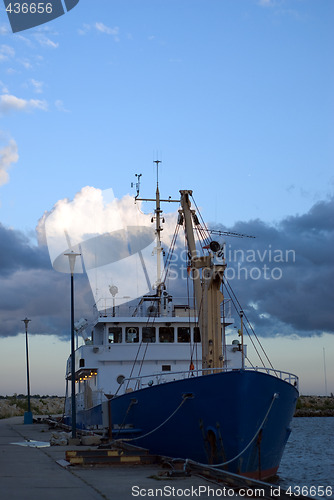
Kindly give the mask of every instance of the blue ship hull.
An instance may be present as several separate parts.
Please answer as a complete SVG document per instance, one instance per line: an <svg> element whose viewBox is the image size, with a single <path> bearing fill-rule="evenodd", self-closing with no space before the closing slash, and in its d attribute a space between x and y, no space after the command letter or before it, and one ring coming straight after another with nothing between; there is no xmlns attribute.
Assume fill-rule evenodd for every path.
<svg viewBox="0 0 334 500"><path fill-rule="evenodd" d="M276 474L290 431L290 423L294 413L299 392L293 385L272 375L254 370L234 370L210 375L191 377L131 392L115 397L108 401L108 409L113 439L126 438L133 444L147 448L152 453L176 458L189 459L204 464L220 464L221 469L255 478L265 479ZM78 426L102 425L102 405L77 414Z"/></svg>

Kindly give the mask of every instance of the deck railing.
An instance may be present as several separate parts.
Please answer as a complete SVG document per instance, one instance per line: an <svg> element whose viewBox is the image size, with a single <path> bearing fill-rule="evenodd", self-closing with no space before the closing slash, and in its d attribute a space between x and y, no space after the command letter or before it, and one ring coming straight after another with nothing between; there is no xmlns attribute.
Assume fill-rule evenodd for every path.
<svg viewBox="0 0 334 500"><path fill-rule="evenodd" d="M197 376L222 372L229 372L239 370L234 368L212 368L210 369L197 369L184 371L170 372L159 372L154 374L125 378L117 391L118 394L125 392L129 392L140 389L173 381L185 379ZM289 372L263 367L245 367L245 370L250 371L260 371L274 376L294 386L298 391L299 384L299 380L297 376Z"/></svg>
<svg viewBox="0 0 334 500"><path fill-rule="evenodd" d="M129 296L127 302L119 304L117 302L117 296L115 300L110 297L106 298L101 298L95 303L95 307L98 317L116 316L117 317L127 317L131 318L132 316L141 317L145 317L149 316L153 319L157 314L157 309L149 309L149 306L156 305L154 300L139 304L141 305L135 304ZM222 303L220 308L221 310L221 317L228 319L232 318L232 304L231 299L225 299ZM188 297L178 297L173 299L173 303L169 305L169 316L174 316L175 312L174 307L178 308L188 303ZM190 317L195 317L195 311L191 308L189 308L189 313Z"/></svg>

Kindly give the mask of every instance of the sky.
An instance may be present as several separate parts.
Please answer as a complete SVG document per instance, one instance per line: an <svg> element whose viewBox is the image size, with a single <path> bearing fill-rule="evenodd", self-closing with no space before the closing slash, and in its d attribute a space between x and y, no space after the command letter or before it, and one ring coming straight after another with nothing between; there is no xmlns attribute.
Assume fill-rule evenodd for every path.
<svg viewBox="0 0 334 500"><path fill-rule="evenodd" d="M141 173L141 197L152 197L157 179L153 160L162 160L159 173L161 196L176 198L180 189L192 189L197 204L210 227L253 235L256 239L225 238L230 281L275 367L298 374L303 394L322 394L334 392L333 264L334 216L333 184L334 80L333 33L334 7L332 0L81 0L70 12L42 26L13 34L2 2L0 11L0 394L25 393L25 349L22 318L30 317L31 393L64 394L65 361L69 353L69 276L52 269L43 226L48 215L76 200L88 200L88 193L98 194L111 188L116 199L134 193L135 174ZM77 318L84 317L92 310L93 299L87 276L79 274L75 282Z"/></svg>

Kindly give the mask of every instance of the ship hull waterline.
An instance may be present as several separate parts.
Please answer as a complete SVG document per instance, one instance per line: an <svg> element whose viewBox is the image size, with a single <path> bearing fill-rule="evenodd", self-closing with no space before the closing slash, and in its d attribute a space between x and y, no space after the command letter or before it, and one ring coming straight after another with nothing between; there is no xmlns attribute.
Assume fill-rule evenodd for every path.
<svg viewBox="0 0 334 500"><path fill-rule="evenodd" d="M104 404L77 413L77 426L83 428L102 425L107 421L110 427L109 432L113 439L123 439L132 444L146 448L153 454L183 459L189 459L204 465L227 464L218 466L223 470L258 479L264 480L276 474L290 431L290 425L295 409L298 397L298 391L292 384L273 375L254 370L239 369L210 375L194 376L161 384L130 392L114 397ZM71 421L69 416L66 420L70 425Z"/></svg>

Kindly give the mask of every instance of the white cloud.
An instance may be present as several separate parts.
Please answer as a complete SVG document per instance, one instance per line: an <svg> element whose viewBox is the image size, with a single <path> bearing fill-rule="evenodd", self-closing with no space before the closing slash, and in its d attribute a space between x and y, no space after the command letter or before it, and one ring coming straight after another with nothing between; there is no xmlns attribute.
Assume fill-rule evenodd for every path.
<svg viewBox="0 0 334 500"><path fill-rule="evenodd" d="M5 25L1 25L0 28L0 35L7 35L9 32L9 30L7 26Z"/></svg>
<svg viewBox="0 0 334 500"><path fill-rule="evenodd" d="M77 31L79 35L85 35L91 30L91 26L88 24L86 24L84 23L81 29L80 27Z"/></svg>
<svg viewBox="0 0 334 500"><path fill-rule="evenodd" d="M12 164L17 162L19 157L18 154L18 150L17 145L14 139L11 139L5 147L0 150L0 185L7 183L9 179L8 170Z"/></svg>
<svg viewBox="0 0 334 500"><path fill-rule="evenodd" d="M117 27L111 28L107 26L100 22L96 22L94 26L99 32L113 36L115 41L119 41L119 28Z"/></svg>
<svg viewBox="0 0 334 500"><path fill-rule="evenodd" d="M45 111L47 110L47 102L44 100L31 99L29 100L22 99L10 94L4 94L0 96L0 114L4 114L8 113L12 111L20 111L29 112L35 109L39 109Z"/></svg>
<svg viewBox="0 0 334 500"><path fill-rule="evenodd" d="M19 40L24 42L27 46L31 47L35 46L34 45L30 39L20 34L16 34L16 38Z"/></svg>
<svg viewBox="0 0 334 500"><path fill-rule="evenodd" d="M66 109L62 100L56 100L55 103L55 107L56 107L58 111L68 113L69 111L70 110Z"/></svg>
<svg viewBox="0 0 334 500"><path fill-rule="evenodd" d="M59 47L59 43L53 41L44 34L42 33L36 33L35 36L35 38L39 44L43 47L45 47L54 48L54 49Z"/></svg>
<svg viewBox="0 0 334 500"><path fill-rule="evenodd" d="M46 213L40 221L37 230L40 242L46 236L51 261L55 270L62 272L69 272L68 258L63 255L71 247L75 252L79 251L81 258L76 260L75 266L75 272L82 272L82 258L96 303L98 308L105 308L111 299L108 287L113 284L117 286L119 290L117 301L118 305L147 292L149 287L147 281L148 275L152 286L156 279L156 258L154 254L155 242L154 226L151 222L151 215L142 213L141 202L134 203L133 197L127 195L120 199L114 198L112 189L102 190L87 186L77 193L73 201L66 199L58 201L50 213ZM164 238L171 240L175 227L175 213L171 218L165 213ZM146 267L146 277L144 267Z"/></svg>
<svg viewBox="0 0 334 500"><path fill-rule="evenodd" d="M24 68L28 70L31 69L32 69L32 65L28 59L26 59L22 60L24 59L18 61L18 62L23 65Z"/></svg>
<svg viewBox="0 0 334 500"><path fill-rule="evenodd" d="M261 6L267 7L268 6L273 6L274 4L273 0L259 0L258 3Z"/></svg>
<svg viewBox="0 0 334 500"><path fill-rule="evenodd" d="M34 79L31 79L30 82L34 89L36 93L41 93L43 92L43 88L44 82L38 81Z"/></svg>
<svg viewBox="0 0 334 500"><path fill-rule="evenodd" d="M15 56L15 50L10 46L3 44L0 47L0 62L3 61L7 60Z"/></svg>
<svg viewBox="0 0 334 500"><path fill-rule="evenodd" d="M9 91L6 85L1 81L0 82L1 92L4 94L8 94L9 92Z"/></svg>
<svg viewBox="0 0 334 500"><path fill-rule="evenodd" d="M118 42L120 41L119 34L120 31L118 26L112 28L108 26L101 22L96 22L95 24L91 25L87 24L83 24L82 27L77 30L78 34L82 36L86 35L87 33L91 31L92 28L96 30L100 33L106 34L114 37L114 41Z"/></svg>

